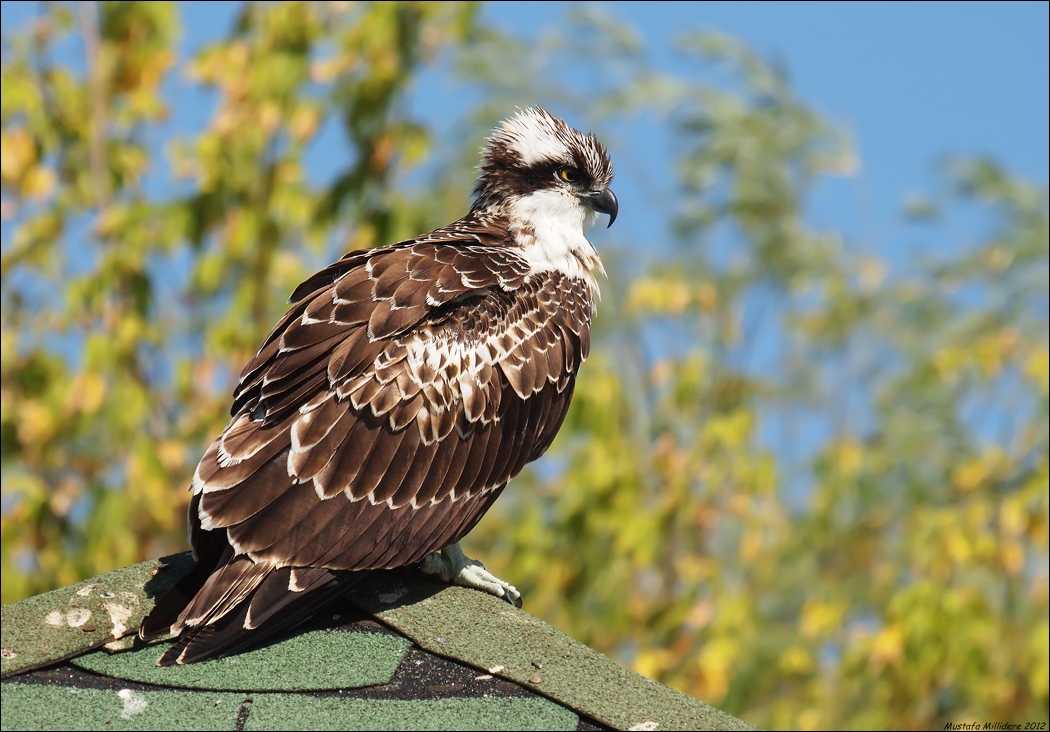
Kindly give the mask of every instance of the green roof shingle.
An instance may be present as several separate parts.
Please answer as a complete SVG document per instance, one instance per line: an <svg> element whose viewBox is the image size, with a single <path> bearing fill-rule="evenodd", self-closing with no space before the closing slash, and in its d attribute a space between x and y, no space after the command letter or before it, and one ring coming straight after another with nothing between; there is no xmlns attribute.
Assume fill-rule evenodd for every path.
<svg viewBox="0 0 1050 732"><path fill-rule="evenodd" d="M537 619L487 594L442 584L410 568L374 573L340 604L295 632L254 650L220 660L180 667L156 667L163 644L132 643L129 638L112 643L115 636L132 633L158 596L189 570L193 562L185 553L137 565L3 607L3 729L124 729L610 729L753 729L740 720L631 671Z"/></svg>

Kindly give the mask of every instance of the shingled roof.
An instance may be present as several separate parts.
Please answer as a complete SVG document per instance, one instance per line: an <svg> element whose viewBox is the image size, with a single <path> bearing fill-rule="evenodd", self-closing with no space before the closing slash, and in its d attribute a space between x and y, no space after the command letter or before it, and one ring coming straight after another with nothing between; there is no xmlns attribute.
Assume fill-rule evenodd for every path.
<svg viewBox="0 0 1050 732"><path fill-rule="evenodd" d="M162 648L136 642L134 631L157 597L191 569L189 553L149 561L2 607L2 728L13 729L581 729L754 729L740 720L631 671L528 614L484 593L445 585L409 569L374 573L342 606L270 644L233 657L187 666L160 668L155 665Z"/></svg>

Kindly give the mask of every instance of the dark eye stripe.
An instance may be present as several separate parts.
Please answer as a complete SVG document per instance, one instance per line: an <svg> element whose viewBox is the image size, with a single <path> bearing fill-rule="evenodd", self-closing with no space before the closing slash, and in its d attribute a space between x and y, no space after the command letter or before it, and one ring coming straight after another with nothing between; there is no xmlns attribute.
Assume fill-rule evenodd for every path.
<svg viewBox="0 0 1050 732"><path fill-rule="evenodd" d="M552 188L568 183L584 189L595 190L607 186L612 176L612 166L605 150L597 140L580 135L579 145L569 145L568 156L558 159L538 161L527 167L523 165L521 154L504 140L493 142L487 150L480 177L475 188L475 195L480 198L497 195L527 195L535 191ZM560 169L570 169L576 176L570 181L564 181L559 174Z"/></svg>

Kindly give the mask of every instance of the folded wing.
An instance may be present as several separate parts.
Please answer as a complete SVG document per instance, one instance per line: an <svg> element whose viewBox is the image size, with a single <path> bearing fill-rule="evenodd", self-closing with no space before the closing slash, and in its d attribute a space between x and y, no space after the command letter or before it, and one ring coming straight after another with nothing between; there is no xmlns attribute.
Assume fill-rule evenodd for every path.
<svg viewBox="0 0 1050 732"><path fill-rule="evenodd" d="M162 664L216 657L243 647L249 629L283 627L359 570L403 566L460 539L474 526L513 476L548 448L567 411L577 370L588 352L592 299L588 283L554 272L530 273L526 262L507 248L485 246L480 237L450 242L434 235L428 239L349 255L303 283L292 296L297 301L244 370L234 398L233 419L204 455L194 477L190 524L199 567L145 622L140 635L182 634Z"/></svg>

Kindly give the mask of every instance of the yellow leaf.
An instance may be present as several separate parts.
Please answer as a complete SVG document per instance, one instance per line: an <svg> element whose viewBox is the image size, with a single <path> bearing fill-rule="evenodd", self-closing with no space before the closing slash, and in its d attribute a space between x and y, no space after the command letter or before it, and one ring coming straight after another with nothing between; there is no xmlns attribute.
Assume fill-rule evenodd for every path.
<svg viewBox="0 0 1050 732"><path fill-rule="evenodd" d="M991 335L977 339L972 348L972 353L985 375L991 377L996 375L1001 370L1004 355L1001 341L998 335Z"/></svg>
<svg viewBox="0 0 1050 732"><path fill-rule="evenodd" d="M1005 571L1012 576L1018 576L1023 569L1025 562L1025 554L1023 546L1019 542L1013 541L1003 541L1000 546L1000 560Z"/></svg>
<svg viewBox="0 0 1050 732"><path fill-rule="evenodd" d="M157 446L157 458L167 471L175 471L181 467L186 456L187 448L184 443L174 440L163 440Z"/></svg>
<svg viewBox="0 0 1050 732"><path fill-rule="evenodd" d="M960 464L953 472L953 482L957 489L963 492L968 492L987 482L998 474L1008 464L1008 460L1000 448L994 447L979 456Z"/></svg>
<svg viewBox="0 0 1050 732"><path fill-rule="evenodd" d="M695 603L686 616L684 624L688 629L697 630L707 627L714 618L716 609L714 601L709 598L702 598Z"/></svg>
<svg viewBox="0 0 1050 732"><path fill-rule="evenodd" d="M965 366L968 358L967 352L960 348L948 347L937 352L933 357L933 366L943 381L949 380L960 370Z"/></svg>
<svg viewBox="0 0 1050 732"><path fill-rule="evenodd" d="M740 545L740 557L746 564L752 564L761 555L762 543L761 537L758 531L752 530L744 532L741 538Z"/></svg>
<svg viewBox="0 0 1050 732"><path fill-rule="evenodd" d="M841 626L842 621L845 611L845 606L839 602L827 602L811 599L806 602L801 611L799 626L801 635L806 638L814 638L826 636L836 629Z"/></svg>
<svg viewBox="0 0 1050 732"><path fill-rule="evenodd" d="M256 123L263 130L268 133L272 133L280 123L281 119L281 111L279 106L273 102L268 101L261 104L258 111Z"/></svg>
<svg viewBox="0 0 1050 732"><path fill-rule="evenodd" d="M51 510L56 516L65 517L68 513L81 493L81 483L74 479L67 478L60 481L49 497L49 506Z"/></svg>
<svg viewBox="0 0 1050 732"><path fill-rule="evenodd" d="M898 666L903 659L904 655L904 632L900 625L894 624L882 629L874 640L871 655L872 662L876 669L881 669L887 666Z"/></svg>
<svg viewBox="0 0 1050 732"><path fill-rule="evenodd" d="M1011 537L1020 537L1025 531L1029 523L1028 508L1028 497L1023 494L1013 494L1004 499L999 506L999 525L1004 534Z"/></svg>
<svg viewBox="0 0 1050 732"><path fill-rule="evenodd" d="M862 446L856 441L851 439L847 439L839 445L837 453L837 464L839 472L845 476L851 476L856 475L862 465L863 451Z"/></svg>
<svg viewBox="0 0 1050 732"><path fill-rule="evenodd" d="M1048 651L1050 636L1050 623L1044 617L1033 627L1029 637L1030 654L1032 658L1031 669L1028 680L1030 689L1033 697L1045 699L1050 688L1050 659L1048 659Z"/></svg>
<svg viewBox="0 0 1050 732"><path fill-rule="evenodd" d="M679 314L683 312L689 304L691 295L689 286L683 282L669 283L667 295L668 299L668 310L674 314Z"/></svg>
<svg viewBox="0 0 1050 732"><path fill-rule="evenodd" d="M973 545L969 537L965 532L961 531L956 528L951 530L944 534L944 542L947 553L953 562L959 565L968 565L973 557Z"/></svg>
<svg viewBox="0 0 1050 732"><path fill-rule="evenodd" d="M639 651L632 664L635 671L649 678L655 679L674 664L676 656L666 649L650 649Z"/></svg>
<svg viewBox="0 0 1050 732"><path fill-rule="evenodd" d="M30 168L27 172L22 182L21 191L28 198L36 200L44 199L53 191L56 180L55 174L51 169L38 165Z"/></svg>
<svg viewBox="0 0 1050 732"><path fill-rule="evenodd" d="M106 389L105 382L98 373L83 373L78 375L71 381L69 390L66 396L66 409L69 413L91 415L96 413L104 400Z"/></svg>
<svg viewBox="0 0 1050 732"><path fill-rule="evenodd" d="M797 729L802 730L819 730L828 726L822 722L822 715L820 711L815 709L805 709L799 715L798 720Z"/></svg>
<svg viewBox="0 0 1050 732"><path fill-rule="evenodd" d="M739 644L731 638L721 637L714 639L706 644L700 654L697 663L704 677L706 694L712 702L717 703L723 700L728 690L730 672L734 669L739 651Z"/></svg>
<svg viewBox="0 0 1050 732"><path fill-rule="evenodd" d="M38 401L29 401L22 405L19 411L18 432L19 440L26 445L38 445L45 442L53 436L56 430L57 424L55 417L50 409Z"/></svg>
<svg viewBox="0 0 1050 732"><path fill-rule="evenodd" d="M289 130L296 141L302 143L307 141L313 137L318 127L320 120L320 112L316 107L310 106L300 106L293 114L289 122Z"/></svg>
<svg viewBox="0 0 1050 732"><path fill-rule="evenodd" d="M701 431L702 441L712 447L722 447L729 450L735 450L741 447L750 436L753 426L753 416L745 410L739 409L731 413L712 416L704 425Z"/></svg>
<svg viewBox="0 0 1050 732"><path fill-rule="evenodd" d="M1036 348L1031 351L1025 361L1024 368L1026 376L1033 380L1042 390L1045 395L1047 391L1050 378L1050 351L1045 348Z"/></svg>
<svg viewBox="0 0 1050 732"><path fill-rule="evenodd" d="M16 128L9 130L5 130L0 139L0 177L6 185L16 185L22 178L28 169L35 164L37 157L35 145L32 137L28 131L23 128Z"/></svg>
<svg viewBox="0 0 1050 732"><path fill-rule="evenodd" d="M805 675L811 672L814 668L815 664L811 654L805 648L797 645L787 649L782 653L778 663L780 671L786 674L801 675Z"/></svg>

